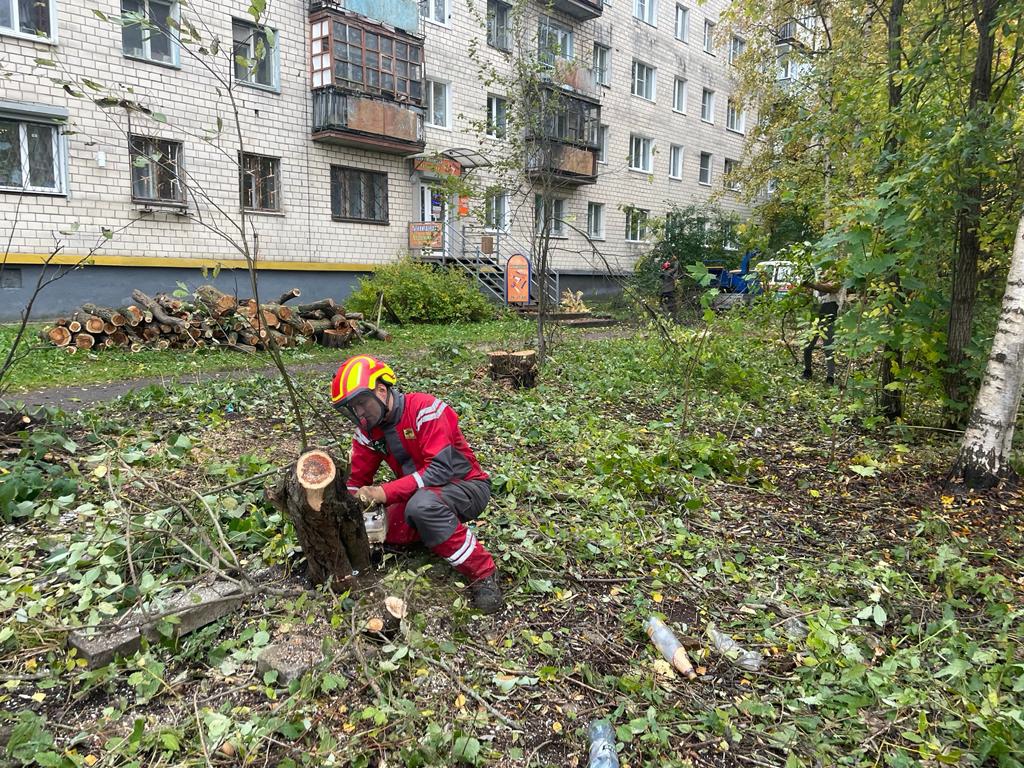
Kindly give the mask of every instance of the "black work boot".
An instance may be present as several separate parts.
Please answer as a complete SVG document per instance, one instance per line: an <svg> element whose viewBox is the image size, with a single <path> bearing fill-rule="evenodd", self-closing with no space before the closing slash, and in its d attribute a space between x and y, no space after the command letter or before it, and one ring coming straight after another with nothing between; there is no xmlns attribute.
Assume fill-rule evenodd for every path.
<svg viewBox="0 0 1024 768"><path fill-rule="evenodd" d="M473 606L483 614L493 614L499 612L504 606L504 602L502 592L498 582L498 577L496 573L470 584L471 597Z"/></svg>

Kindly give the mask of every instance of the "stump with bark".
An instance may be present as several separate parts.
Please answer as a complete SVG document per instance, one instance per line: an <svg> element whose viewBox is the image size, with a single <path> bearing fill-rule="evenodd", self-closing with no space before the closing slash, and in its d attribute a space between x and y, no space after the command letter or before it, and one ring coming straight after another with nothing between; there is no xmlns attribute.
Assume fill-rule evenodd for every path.
<svg viewBox="0 0 1024 768"><path fill-rule="evenodd" d="M295 527L300 545L307 559L309 580L315 585L330 583L347 586L351 584L355 576L366 573L371 568L370 549L360 505L346 490L347 466L338 464L328 452L317 449L302 454L277 486L266 491L266 499L289 518Z"/></svg>
<svg viewBox="0 0 1024 768"><path fill-rule="evenodd" d="M516 352L496 351L489 354L490 367L489 372L492 379L496 381L507 381L516 388L532 388L536 386L536 378L538 370L536 352L532 350L525 350Z"/></svg>

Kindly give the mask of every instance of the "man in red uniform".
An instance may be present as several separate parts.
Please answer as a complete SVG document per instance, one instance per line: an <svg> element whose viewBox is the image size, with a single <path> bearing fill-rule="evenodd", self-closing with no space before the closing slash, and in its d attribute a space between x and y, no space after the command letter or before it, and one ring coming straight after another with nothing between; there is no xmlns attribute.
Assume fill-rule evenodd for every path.
<svg viewBox="0 0 1024 768"><path fill-rule="evenodd" d="M393 370L383 362L364 354L347 359L336 373L331 390L332 403L356 425L351 454L351 472L347 483L349 491L365 502L386 504L388 521L387 543L404 544L419 540L469 579L473 605L484 613L494 613L504 607L492 557L464 523L479 516L491 496L490 478L481 468L458 425L458 417L446 403L429 394L399 392ZM372 485L378 468L385 460L397 479L378 485Z"/></svg>

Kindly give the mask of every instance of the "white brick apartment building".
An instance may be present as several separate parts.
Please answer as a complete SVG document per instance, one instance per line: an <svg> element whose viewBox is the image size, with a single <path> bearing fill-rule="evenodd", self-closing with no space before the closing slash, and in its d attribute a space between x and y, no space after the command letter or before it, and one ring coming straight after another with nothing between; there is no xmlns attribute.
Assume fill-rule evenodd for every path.
<svg viewBox="0 0 1024 768"><path fill-rule="evenodd" d="M486 180L489 168L470 166L501 154L502 141L480 135L479 125L500 112L500 94L482 82L480 67L467 53L475 39L480 59L502 65L504 3L496 0L430 0L419 8L410 0L271 0L262 20L271 36L252 26L248 2L196 0L180 10L176 0L0 0L0 236L11 244L0 282L0 320L15 315L42 259L60 244L58 259L71 264L102 242L90 265L48 290L41 312L59 312L84 300L121 304L133 286L159 290L202 279L199 268L221 266L220 283L244 280L236 234L241 194L269 289L300 284L308 294L345 296L358 276L409 251L410 225L445 222L444 249L476 247L487 232L478 217L484 202L438 195L435 155L459 149L473 150L461 167L445 162L444 168ZM587 231L611 267L627 271L645 247L644 219L722 192L728 164L742 159L746 114L730 99L734 88L730 62L743 42L718 31L727 0L556 0L529 8L529 22L559 55L584 63L599 84L583 89L588 137L562 136L572 157L557 191L554 264L565 282L606 271L580 230ZM508 233L501 254L528 240L535 220L533 202L520 192L498 207ZM170 15L169 33L117 21L124 14L139 14L162 26ZM259 62L251 68L233 64L225 52L233 42ZM718 204L742 217L746 211L738 195L726 189ZM244 143L245 184L239 185L239 131ZM199 53L216 39L221 52Z"/></svg>

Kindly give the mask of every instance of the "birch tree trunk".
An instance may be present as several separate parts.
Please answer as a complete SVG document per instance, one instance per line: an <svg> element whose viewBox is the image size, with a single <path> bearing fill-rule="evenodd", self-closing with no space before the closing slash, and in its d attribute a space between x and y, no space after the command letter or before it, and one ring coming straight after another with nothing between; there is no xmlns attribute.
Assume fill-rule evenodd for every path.
<svg viewBox="0 0 1024 768"><path fill-rule="evenodd" d="M954 473L962 476L966 485L973 488L993 487L1008 472L1011 447L1024 381L1024 212L1018 228L1001 311L984 378L980 387L968 426L963 438Z"/></svg>

